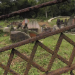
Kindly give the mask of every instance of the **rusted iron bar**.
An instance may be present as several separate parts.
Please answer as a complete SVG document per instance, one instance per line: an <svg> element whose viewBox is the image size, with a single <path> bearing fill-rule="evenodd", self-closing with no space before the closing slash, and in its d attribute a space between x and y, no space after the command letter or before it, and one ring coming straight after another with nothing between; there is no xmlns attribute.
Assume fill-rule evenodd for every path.
<svg viewBox="0 0 75 75"><path fill-rule="evenodd" d="M70 71L70 75L74 75L73 71Z"/></svg>
<svg viewBox="0 0 75 75"><path fill-rule="evenodd" d="M47 73L50 69L51 70L53 63L56 57L57 53L59 50L59 48L62 42L63 38L62 37L62 33L61 33L58 40L53 54L51 58L47 68Z"/></svg>
<svg viewBox="0 0 75 75"><path fill-rule="evenodd" d="M14 75L21 75L17 73L16 72L9 68L8 72L9 72ZM5 70L6 70L7 66L6 66L1 63L0 62L0 67L1 67Z"/></svg>
<svg viewBox="0 0 75 75"><path fill-rule="evenodd" d="M46 73L42 75L60 75L67 72L75 69L75 64L72 64L71 67L67 66L56 70L52 71L47 74Z"/></svg>
<svg viewBox="0 0 75 75"><path fill-rule="evenodd" d="M15 15L16 13L16 15L21 13L33 10L41 8L47 6L56 4L61 3L69 0L53 0L55 1L51 1L37 5L30 7L19 10L5 15L0 16L0 19L2 19L10 17Z"/></svg>
<svg viewBox="0 0 75 75"><path fill-rule="evenodd" d="M14 51L16 55L17 55L24 60L28 62L30 59L29 57L20 53L20 52L16 50ZM43 72L47 72L46 71L44 68L37 64L33 61L32 62L32 66L38 69Z"/></svg>
<svg viewBox="0 0 75 75"><path fill-rule="evenodd" d="M30 43L37 40L43 39L50 36L61 33L65 31L69 30L73 28L75 28L75 25L71 25L73 26L69 26L59 29L60 30L56 30L52 32L49 32L45 33L47 32L39 34L40 35L26 40L24 40L22 41L8 46L1 48L0 47L0 52L3 52L17 47Z"/></svg>
<svg viewBox="0 0 75 75"><path fill-rule="evenodd" d="M26 69L24 75L28 75L29 70L30 70L33 59L37 50L38 45L38 41L37 40L34 46L30 56L30 60L28 61Z"/></svg>
<svg viewBox="0 0 75 75"><path fill-rule="evenodd" d="M73 41L68 37L64 34L62 32L62 37L68 42L74 46L75 46L75 42Z"/></svg>
<svg viewBox="0 0 75 75"><path fill-rule="evenodd" d="M14 49L12 49L9 59L7 65L7 67L3 75L7 75L9 69L14 55Z"/></svg>
<svg viewBox="0 0 75 75"><path fill-rule="evenodd" d="M53 51L40 42L39 41L39 46L40 46L48 52L52 54L53 56L54 52L55 51ZM59 55L57 53L56 58L57 58L66 64L69 65L69 62L65 59Z"/></svg>
<svg viewBox="0 0 75 75"><path fill-rule="evenodd" d="M75 47L74 47L71 55L69 61L69 65L70 67L74 59L75 55Z"/></svg>

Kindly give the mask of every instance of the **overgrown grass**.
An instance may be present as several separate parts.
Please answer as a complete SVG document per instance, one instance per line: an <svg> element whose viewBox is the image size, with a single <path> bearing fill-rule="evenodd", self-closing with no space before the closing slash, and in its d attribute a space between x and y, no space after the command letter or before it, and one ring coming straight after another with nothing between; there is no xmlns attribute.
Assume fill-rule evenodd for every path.
<svg viewBox="0 0 75 75"><path fill-rule="evenodd" d="M52 55L44 50L44 49L39 46L38 45L37 51L35 55L34 60L36 63L40 65L46 69L50 60ZM24 74L22 73L24 73L26 68L27 62L22 59L16 55L15 54L12 62L10 68L14 70L22 75ZM69 58L72 52L73 46L67 42L68 41L63 40L61 46L60 46L58 54L62 56L64 58L68 60L69 60ZM54 35L43 39L39 40L41 42L49 48L54 51L57 41L60 35L58 34L56 35ZM34 45L34 43L30 43L16 48L18 51L25 55L26 53L29 57L30 55ZM6 34L1 31L0 32L0 48L13 44L15 43L12 43L9 39L10 36L9 35L5 36L4 35ZM1 62L3 63L1 64L7 65L7 62L9 58L11 51L12 50L10 50L0 53L0 58L1 56L0 61ZM66 64L62 62L58 59L56 57L54 64L53 62L53 66L51 70L55 70L59 68L63 68L62 67L66 66ZM44 73L40 71L32 66L29 72L29 75L37 75L42 74ZM70 33L66 34L64 35L66 35L70 38L75 42L75 35L69 34ZM56 21L56 19L55 19L49 24L51 25L55 25ZM1 21L1 25L0 23L1 26L5 26L9 23L5 24L5 22ZM1 67L0 70L0 75L3 75L4 71ZM70 75L68 71L68 73L61 74L64 75ZM8 75L13 75L9 73L8 73ZM75 58L74 60L73 64L75 62ZM74 72L75 74L75 71Z"/></svg>
<svg viewBox="0 0 75 75"><path fill-rule="evenodd" d="M10 23L16 21L16 22L19 21L17 22L24 20L22 19L12 19L10 18L6 20L1 20L0 22L0 26L5 27L8 25L10 25Z"/></svg>
<svg viewBox="0 0 75 75"><path fill-rule="evenodd" d="M34 61L38 64L42 66L46 69L50 60L52 55L44 50L44 49L39 46L38 45L37 51L34 58ZM26 68L27 62L26 62L16 55L15 54L12 62L12 63L10 67L14 70L22 75L24 74L22 73L24 73ZM69 58L72 52L73 46L64 40L63 40L58 53L60 55L64 58L68 60L69 60ZM38 40L41 42L49 48L54 51L55 47L56 44L59 37L59 34L56 35L52 36L51 36L41 40ZM15 48L23 54L27 54L29 56L30 55L34 45L34 43L29 43L31 44L28 44ZM3 37L4 34L3 33L0 37L0 48L3 47L7 46L11 44L14 44L9 40L9 36L7 36ZM0 58L1 56L0 61L1 62L5 65L7 64L8 59L11 52L11 50L10 50L8 51L7 51L0 53ZM55 70L59 68L61 68L67 65L65 64L58 59L56 57L54 64L53 62L53 66L51 70ZM43 73L32 66L30 72L29 70L29 75L36 75L43 74ZM75 42L75 35L67 34L65 34L69 37ZM0 68L0 75L3 75L4 70ZM70 75L69 72L64 74L62 75ZM9 73L8 75L13 75Z"/></svg>

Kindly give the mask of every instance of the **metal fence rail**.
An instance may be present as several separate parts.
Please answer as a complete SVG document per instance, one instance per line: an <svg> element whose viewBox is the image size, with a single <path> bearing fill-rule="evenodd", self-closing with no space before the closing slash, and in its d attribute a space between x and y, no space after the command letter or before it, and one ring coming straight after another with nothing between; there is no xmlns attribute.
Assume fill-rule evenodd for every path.
<svg viewBox="0 0 75 75"><path fill-rule="evenodd" d="M46 73L42 75L59 75L63 73L65 73L69 71L70 71L70 74L73 75L74 75L72 71L73 70L75 69L75 64L72 64L73 61L75 56L75 42L73 41L62 32L69 30L73 28L75 28L75 25L71 26L69 26L55 31L53 32L48 32L42 33L35 37L30 39L19 42L2 48L0 48L0 53L3 52L4 52L11 49L11 51L7 65L8 66L3 65L0 61L0 67L1 67L5 70L3 75L7 75L8 73L9 72L14 75L21 75L17 73L11 69L10 68L11 63L13 59L14 54L15 54L24 60L28 62L27 63L26 69L24 73L24 75L28 75L28 73L31 68L31 66L32 66L40 70L40 71ZM51 60L50 61L47 67L47 69L45 69L34 61L33 60L35 56L37 49L38 46L42 47L42 48L51 54L52 54ZM59 50L59 48L63 40L64 39L72 45L73 45L73 49L69 59L69 61L65 59L61 56L57 54ZM59 39L58 40L54 51L50 49L38 40L51 36L56 34L60 34ZM29 57L26 55L24 55L14 48L30 43L34 41L35 41L35 44L30 55L30 57ZM54 61L55 59L56 58L57 58L66 64L68 65L66 66L61 68L50 72L51 69Z"/></svg>

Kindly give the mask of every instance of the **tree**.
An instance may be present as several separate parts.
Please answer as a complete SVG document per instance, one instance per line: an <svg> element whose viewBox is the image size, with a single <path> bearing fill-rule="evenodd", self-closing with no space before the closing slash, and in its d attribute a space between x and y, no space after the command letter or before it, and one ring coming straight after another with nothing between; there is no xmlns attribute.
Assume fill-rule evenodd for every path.
<svg viewBox="0 0 75 75"><path fill-rule="evenodd" d="M43 12L45 13L45 17L47 18L49 17L47 16L51 13L50 8L52 8L51 6L47 6L43 8ZM39 4L44 3L49 1L53 1L51 0L38 0L38 2ZM52 10L53 10L54 9L52 9ZM49 14L48 13L49 11Z"/></svg>

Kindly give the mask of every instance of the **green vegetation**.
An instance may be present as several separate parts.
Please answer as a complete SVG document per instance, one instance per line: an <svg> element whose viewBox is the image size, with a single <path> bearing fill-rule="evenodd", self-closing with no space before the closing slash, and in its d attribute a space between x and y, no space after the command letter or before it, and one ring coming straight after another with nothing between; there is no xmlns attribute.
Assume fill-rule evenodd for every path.
<svg viewBox="0 0 75 75"><path fill-rule="evenodd" d="M63 5L63 3L50 6L39 9L38 9L34 11L23 13L14 17L9 18L8 20L10 20L9 23L13 21L12 19L20 19L20 18L22 19L26 17L30 17L29 18L33 17L33 18L35 17L44 19L46 16L47 20L48 18L60 15L62 16L65 15L63 16L68 15L73 15L75 12L75 6L74 2L75 0L71 0L71 2L70 3L66 2ZM35 0L13 0L15 1L11 0L12 1L8 0L0 0L0 15L4 15L12 12L15 11L28 7L29 7L39 4L43 3L47 1L51 1L49 0L38 0L38 2ZM34 61L45 68L46 69L52 55L45 51L43 48L39 47L38 46L37 51L35 55ZM10 68L14 70L22 75L25 71L27 63L27 62L23 60L19 57L16 55L15 54L12 62ZM69 60L69 58L71 54L73 47L73 46L69 44L69 43L64 40L63 41L60 47L58 54L62 56L64 58L68 60ZM38 40L41 42L52 50L56 49L55 48L55 46L59 37L59 34L56 35L52 36L51 36L41 40ZM13 44L9 39L10 36L8 35L4 35L6 34L2 32L2 29L0 32L0 48ZM34 45L34 43L30 43L16 48L18 51L24 54L27 54L29 56L31 53L32 49ZM9 58L9 56L11 52L11 50L10 50L0 53L0 62L2 62L2 64L7 65L7 62ZM65 64L58 59L55 59L55 63L54 61L53 66L51 70L55 70L62 67L66 66L66 64ZM35 75L44 74L38 70L32 66L32 67L29 72L29 75ZM75 35L69 34L65 34L69 37L75 42ZM8 25L8 23L3 21L0 21L0 26L3 26L4 27ZM56 24L56 19L54 19L50 24L51 26L52 24L52 26ZM1 67L0 70L0 75L3 75L4 71ZM66 75L70 75L69 72L67 73L64 74ZM8 75L13 75L9 73ZM74 60L75 62L75 59Z"/></svg>
<svg viewBox="0 0 75 75"><path fill-rule="evenodd" d="M47 52L42 48L38 46L37 51L35 55L34 61L38 63L38 64L42 66L46 69L50 59L52 55ZM25 71L26 66L27 62L26 62L16 55L15 55L13 59L12 63L10 67L14 70L22 75ZM63 40L59 50L58 54L64 57L65 59L69 60L69 58L71 54L73 47L73 46L64 40ZM52 50L54 50L56 44L59 37L59 34L53 36L51 36L41 40L39 41L41 42ZM29 43L31 44L28 44L21 46L17 48L16 49L21 52L21 53L26 54L29 56L31 53L32 49L34 45L34 43ZM14 44L10 41L9 40L9 36L7 36L3 37L4 34L3 33L0 37L0 48L4 47L5 46L9 46L7 45ZM5 65L6 65L11 51L9 51L11 50L0 53L0 58L1 56L0 61L1 62ZM66 64L65 64L56 58L54 64L53 62L53 66L51 70L55 70L62 67L66 66ZM43 73L41 72L32 66L31 70L29 71L29 75L38 75ZM64 34L66 35L74 41L75 41L74 38L75 40L75 35L69 34ZM1 67L0 69L0 75L3 75L3 71L4 71ZM69 71L68 73L62 74L65 75L69 75ZM10 73L7 75L12 75Z"/></svg>
<svg viewBox="0 0 75 75"><path fill-rule="evenodd" d="M68 21L69 17L63 17L65 16L61 17L55 18L49 23L51 26L56 25L57 18L58 19L65 21L66 18Z"/></svg>
<svg viewBox="0 0 75 75"><path fill-rule="evenodd" d="M29 18L35 17L40 18L48 18L57 16L61 15L62 16L69 16L74 15L75 11L75 3L74 5L75 1L75 0L70 0L70 2L65 1L67 2L57 4L44 7L40 9L35 9L37 10L22 13L20 15L16 14L18 15L13 15L15 16L11 18L17 17L15 18L22 18L20 19L28 17ZM15 11L23 9L29 7L40 4L45 3L49 1L54 1L52 0L0 0L0 16L3 15L14 12Z"/></svg>
<svg viewBox="0 0 75 75"><path fill-rule="evenodd" d="M39 46L38 45L37 51L35 55L34 60L36 63L40 65L46 69L50 60L52 55L44 50L44 49ZM22 75L23 75L23 72L24 74L26 68L27 62L22 59L16 55L15 54L12 62L10 68ZM68 60L69 60L69 58L72 52L73 46L63 39L61 46L60 46L58 54L62 56L64 58ZM54 51L55 47L55 46L60 35L58 34L56 35L54 35L43 39L39 40L41 42L46 46L52 50ZM16 48L17 50L23 54L25 54L29 56L30 55L34 45L34 43L30 43ZM15 43L12 43L9 39L10 36L8 35L5 36L5 32L4 34L1 30L0 33L0 48L13 44ZM10 50L0 53L0 58L1 56L0 61L1 62L3 63L1 64L7 65L7 62L9 58L9 56L11 52L11 50ZM68 65L66 65L66 64L62 62L58 59L56 57L54 64L53 62L53 66L51 70L51 71L54 70L59 69L57 68L61 68ZM40 71L32 66L29 72L29 75L37 75L42 74L44 73ZM70 38L75 42L75 35L73 35L69 33L63 33L66 35ZM4 26L3 27L9 24L7 23L6 25L4 21L1 21L1 22L0 26ZM54 25L56 23L56 19L54 19L50 24L50 25ZM1 67L0 70L0 75L3 75L4 71ZM61 75L70 75L69 72L67 73ZM13 21L14 20L10 20L9 23ZM8 73L8 75L13 75L9 73ZM75 58L74 60L73 64L75 62ZM64 20L64 18L59 18L62 19ZM39 19L38 21L40 21ZM74 72L75 74L75 71Z"/></svg>

